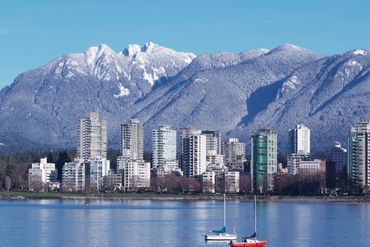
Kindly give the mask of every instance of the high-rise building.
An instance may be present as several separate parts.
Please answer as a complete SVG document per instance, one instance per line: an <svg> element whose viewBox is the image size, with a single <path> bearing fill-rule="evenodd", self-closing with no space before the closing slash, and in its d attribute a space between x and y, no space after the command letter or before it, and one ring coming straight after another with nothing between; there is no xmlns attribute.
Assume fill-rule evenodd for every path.
<svg viewBox="0 0 370 247"><path fill-rule="evenodd" d="M99 118L99 113L92 112L87 114L87 117L79 120L77 130L77 159L85 162L91 159L107 159L107 121L101 120Z"/></svg>
<svg viewBox="0 0 370 247"><path fill-rule="evenodd" d="M131 119L128 123L122 124L121 125L121 155L128 152L131 160L143 160L144 156L144 139L143 128L138 119Z"/></svg>
<svg viewBox="0 0 370 247"><path fill-rule="evenodd" d="M176 130L172 129L170 125L163 125L156 129L152 130L152 167L157 167L167 162L172 162L176 161L177 149L177 137Z"/></svg>
<svg viewBox="0 0 370 247"><path fill-rule="evenodd" d="M201 130L197 129L193 127L189 127L181 130L181 167L185 177L195 177L199 176L205 172L207 168L206 155L206 136L201 134Z"/></svg>
<svg viewBox="0 0 370 247"><path fill-rule="evenodd" d="M207 153L208 151L212 151L216 154L221 154L222 149L221 148L222 143L221 136L221 132L219 131L215 131L205 130L207 131L202 131L201 133L206 136L206 143Z"/></svg>
<svg viewBox="0 0 370 247"><path fill-rule="evenodd" d="M225 143L224 147L225 159L225 163L227 164L231 164L240 161L245 161L246 159L246 144L244 143L239 142L239 139L237 138L229 138L228 142Z"/></svg>
<svg viewBox="0 0 370 247"><path fill-rule="evenodd" d="M274 187L274 183L273 178L275 173L277 173L277 134L275 130L269 129L261 129L254 134L251 139L251 168L252 190L256 191L263 192L273 191Z"/></svg>
<svg viewBox="0 0 370 247"><path fill-rule="evenodd" d="M219 131L212 131L206 130L208 131L202 131L201 133L206 136L206 158L207 164L213 164L217 163L223 165L224 163L224 157L222 154L222 147L221 132Z"/></svg>
<svg viewBox="0 0 370 247"><path fill-rule="evenodd" d="M349 181L351 185L357 187L362 188L370 186L370 125L370 121L359 123L351 128L348 139L348 171Z"/></svg>
<svg viewBox="0 0 370 247"><path fill-rule="evenodd" d="M303 125L304 124L299 124L293 129L289 130L289 134L290 144L291 153L303 155L309 155L310 153L310 129Z"/></svg>

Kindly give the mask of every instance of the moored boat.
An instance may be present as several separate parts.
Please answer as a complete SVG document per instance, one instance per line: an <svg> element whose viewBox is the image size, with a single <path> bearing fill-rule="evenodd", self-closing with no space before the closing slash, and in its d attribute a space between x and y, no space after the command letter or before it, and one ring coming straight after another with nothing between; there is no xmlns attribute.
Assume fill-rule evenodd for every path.
<svg viewBox="0 0 370 247"><path fill-rule="evenodd" d="M256 197L255 195L254 204L254 225L255 231L252 235L248 237L242 238L242 241L238 242L230 241L230 246L233 247L262 247L266 245L267 243L267 241L265 241L257 240L257 228L256 209Z"/></svg>
<svg viewBox="0 0 370 247"><path fill-rule="evenodd" d="M267 241L262 241L255 239L245 239L245 241L237 242L232 242L231 241L230 246L235 247L262 247L266 245L267 243Z"/></svg>
<svg viewBox="0 0 370 247"><path fill-rule="evenodd" d="M233 241L237 239L237 235L234 233L226 233L226 204L225 193L224 196L224 225L221 229L217 230L214 230L210 231L206 234L205 235L205 240L208 241Z"/></svg>

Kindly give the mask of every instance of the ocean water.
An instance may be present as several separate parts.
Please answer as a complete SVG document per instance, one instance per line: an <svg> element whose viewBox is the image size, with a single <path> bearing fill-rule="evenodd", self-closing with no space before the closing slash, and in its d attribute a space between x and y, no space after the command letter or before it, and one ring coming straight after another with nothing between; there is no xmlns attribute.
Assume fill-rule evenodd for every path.
<svg viewBox="0 0 370 247"><path fill-rule="evenodd" d="M140 200L114 201L92 200L28 200L26 201L0 201L0 246L71 246L75 247L82 246L96 247L105 246L152 247L169 246L187 247L198 246L227 246L227 242L221 243L208 243L204 241L204 235L208 230L220 228L223 224L223 201L162 201ZM313 247L370 246L370 204L346 203L287 202L257 202L257 217L258 239L269 241L266 247ZM252 234L254 230L254 219L253 202L228 201L226 209L226 223L228 232L236 232L240 238Z"/></svg>

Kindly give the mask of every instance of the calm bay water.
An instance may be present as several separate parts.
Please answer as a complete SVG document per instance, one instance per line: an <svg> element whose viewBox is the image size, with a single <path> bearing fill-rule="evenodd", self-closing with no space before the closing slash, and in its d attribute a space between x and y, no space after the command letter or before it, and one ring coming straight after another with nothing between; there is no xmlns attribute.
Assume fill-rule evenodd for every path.
<svg viewBox="0 0 370 247"><path fill-rule="evenodd" d="M181 247L226 246L226 243L204 243L204 233L211 229L220 228L223 224L223 201L207 201L184 202L139 200L121 201L106 201L92 200L87 203L83 201L55 200L30 200L26 201L0 201L0 246L91 246L127 246L131 247L140 246L145 247L176 246ZM258 210L258 237L269 242L267 246L281 247L362 246L370 246L370 204L321 203L285 202L259 202L257 206ZM235 229L239 237L253 233L253 202L228 201L227 206L227 229L230 233Z"/></svg>

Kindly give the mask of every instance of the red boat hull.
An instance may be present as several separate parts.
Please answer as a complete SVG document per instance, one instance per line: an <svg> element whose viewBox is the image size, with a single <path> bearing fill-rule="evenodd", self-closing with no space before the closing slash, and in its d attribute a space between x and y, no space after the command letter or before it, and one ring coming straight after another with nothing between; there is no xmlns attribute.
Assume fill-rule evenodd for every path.
<svg viewBox="0 0 370 247"><path fill-rule="evenodd" d="M229 245L232 247L262 247L266 245L267 243L267 241L260 241L256 242L233 242Z"/></svg>

